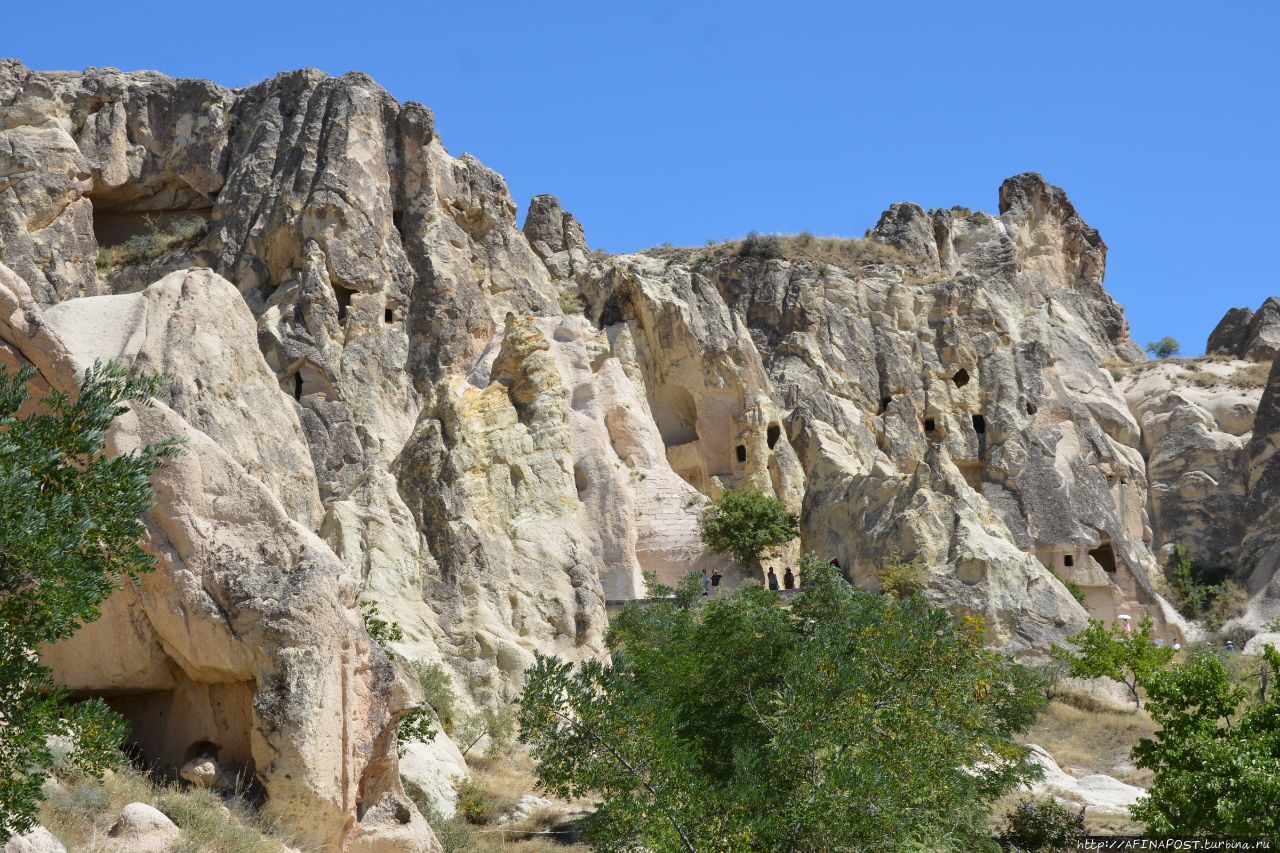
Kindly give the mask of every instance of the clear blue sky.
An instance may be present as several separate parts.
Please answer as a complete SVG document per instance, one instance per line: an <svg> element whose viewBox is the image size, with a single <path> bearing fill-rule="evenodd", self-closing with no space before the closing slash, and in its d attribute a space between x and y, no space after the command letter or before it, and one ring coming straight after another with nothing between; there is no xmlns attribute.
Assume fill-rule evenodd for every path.
<svg viewBox="0 0 1280 853"><path fill-rule="evenodd" d="M435 110L442 139L454 154L469 151L505 176L523 212L530 195L550 191L583 221L591 245L613 251L740 236L750 230L858 236L891 201L994 210L1003 177L1034 169L1064 188L1111 248L1106 285L1125 307L1138 342L1171 333L1195 354L1224 310L1279 294L1277 204L1280 187L1280 4L1259 2L901 3L754 3L362 2L62 2L7 3L0 52L40 69L149 68L239 87L298 66L367 71L401 100L420 100Z"/></svg>

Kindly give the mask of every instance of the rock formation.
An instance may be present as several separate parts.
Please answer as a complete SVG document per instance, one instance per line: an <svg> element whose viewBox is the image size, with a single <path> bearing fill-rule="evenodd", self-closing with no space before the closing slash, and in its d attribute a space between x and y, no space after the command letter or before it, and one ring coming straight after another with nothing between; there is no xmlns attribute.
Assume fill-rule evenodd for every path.
<svg viewBox="0 0 1280 853"><path fill-rule="evenodd" d="M875 590L882 567L898 553L928 566L927 596L957 612L984 616L990 643L1015 654L1038 652L1096 618L1151 615L1165 641L1193 630L1163 601L1160 555L1172 541L1249 563L1259 619L1273 596L1280 390L1203 390L1175 365L1148 369L1103 281L1107 247L1060 189L1029 173L1000 186L998 214L893 204L865 239L778 238L615 256L590 251L582 225L550 196L535 196L521 227L503 179L471 157L448 154L425 106L398 103L365 75L294 71L239 91L142 71L35 72L6 60L0 79L0 362L37 365L42 388L67 388L94 357L174 377L156 405L129 413L112 439L122 452L165 435L185 436L189 454L156 476L159 503L147 520L160 571L109 601L103 619L45 655L58 677L78 691L105 695L132 719L137 747L172 772L216 780L229 768L261 785L268 808L322 849L431 849L435 840L400 788L393 726L415 690L360 626L356 600L372 601L405 635L393 650L403 659L446 664L466 704L496 707L514 700L535 651L578 660L602 654L607 602L644 596L646 571L672 582L691 569L719 567L732 587L752 574L704 550L697 530L705 504L728 488L760 488L802 514L802 540L777 559L794 560L802 550L838 558L853 582ZM406 766L411 783L447 811L447 776L463 767L455 748L414 745ZM1215 332L1232 355L1260 360L1273 329L1268 306ZM1083 607L1064 583L1084 589Z"/></svg>
<svg viewBox="0 0 1280 853"><path fill-rule="evenodd" d="M1238 307L1230 309L1212 332L1206 345L1206 354L1227 355L1242 359L1267 362L1272 362L1280 351L1280 297L1269 297L1255 314L1251 309Z"/></svg>
<svg viewBox="0 0 1280 853"><path fill-rule="evenodd" d="M1280 357L1273 364L1262 396L1249 445L1248 498L1244 514L1244 534L1237 571L1243 575L1252 598L1249 615L1251 624L1274 630L1271 626L1280 618Z"/></svg>

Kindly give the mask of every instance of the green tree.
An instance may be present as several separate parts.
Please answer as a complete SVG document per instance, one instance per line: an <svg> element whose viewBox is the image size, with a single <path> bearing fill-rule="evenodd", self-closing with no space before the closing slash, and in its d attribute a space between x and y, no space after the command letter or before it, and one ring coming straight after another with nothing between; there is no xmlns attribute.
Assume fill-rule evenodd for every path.
<svg viewBox="0 0 1280 853"><path fill-rule="evenodd" d="M100 699L72 704L38 660L37 647L69 637L82 625L99 617L101 604L126 578L134 582L155 565L140 543L146 530L140 518L155 502L150 476L165 459L181 452L177 441L165 441L132 454L109 457L103 448L112 420L127 411L128 401L145 402L156 393L160 379L129 380L122 367L97 364L85 374L76 397L55 391L29 413L27 387L35 372L27 368L12 376L0 366L0 697L0 837L28 830L38 809L41 785L54 757L47 739L62 735L73 745L69 762L86 772L97 772L110 765L128 728Z"/></svg>
<svg viewBox="0 0 1280 853"><path fill-rule="evenodd" d="M1246 687L1234 685L1220 658L1204 651L1168 671L1150 673L1144 679L1149 711L1160 727L1152 739L1143 738L1131 751L1135 764L1155 774L1147 796L1131 809L1134 818L1145 823L1149 834L1158 837L1262 838L1280 847L1280 755L1280 704L1273 693L1252 700ZM1270 679L1280 672L1280 655L1270 646L1263 652Z"/></svg>
<svg viewBox="0 0 1280 853"><path fill-rule="evenodd" d="M600 800L587 832L597 850L761 851L901 848L912 842L930 849L976 849L989 844L985 804L1037 773L1012 735L1028 726L1043 703L1027 671L982 645L981 627L933 608L919 595L896 601L851 587L831 568L814 561L790 610L762 588L749 586L710 602L694 594L645 608L632 605L616 616L607 636L612 665L591 661L576 665L540 655L529 672L520 712L520 739L531 746L540 783L557 796Z"/></svg>
<svg viewBox="0 0 1280 853"><path fill-rule="evenodd" d="M1141 708L1139 686L1144 679L1168 664L1174 654L1171 648L1157 647L1152 638L1153 623L1149 616L1145 616L1136 628L1127 633L1117 623L1108 628L1098 620L1090 619L1087 628L1068 639L1076 648L1075 653L1059 647L1054 648L1052 655L1070 664L1072 676L1087 678L1105 677L1124 684L1130 692L1135 703L1135 711Z"/></svg>
<svg viewBox="0 0 1280 853"><path fill-rule="evenodd" d="M1169 336L1166 336L1158 341L1148 343L1145 348L1146 352L1154 356L1159 359L1170 357L1178 354L1180 350L1180 345L1177 340Z"/></svg>
<svg viewBox="0 0 1280 853"><path fill-rule="evenodd" d="M713 552L727 554L743 566L750 566L773 549L796 538L799 533L799 521L796 514L788 511L783 501L756 490L730 490L725 492L706 509L701 522L702 539Z"/></svg>

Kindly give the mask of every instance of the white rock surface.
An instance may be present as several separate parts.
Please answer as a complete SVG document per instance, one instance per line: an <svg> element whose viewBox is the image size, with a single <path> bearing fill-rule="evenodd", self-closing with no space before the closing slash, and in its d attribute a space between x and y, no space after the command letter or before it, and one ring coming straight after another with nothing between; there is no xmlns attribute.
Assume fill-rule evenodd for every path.
<svg viewBox="0 0 1280 853"><path fill-rule="evenodd" d="M1146 794L1145 789L1125 783L1104 774L1092 774L1077 778L1062 770L1054 759L1041 746L1030 744L1031 756L1044 770L1043 779L1030 787L1033 794L1048 795L1087 807L1096 814L1127 816L1129 807L1133 805Z"/></svg>
<svg viewBox="0 0 1280 853"><path fill-rule="evenodd" d="M10 837L0 849L0 853L66 853L66 848L48 829L42 826L37 826L31 830L21 835Z"/></svg>
<svg viewBox="0 0 1280 853"><path fill-rule="evenodd" d="M420 791L443 817L453 817L458 797L456 787L457 783L468 778L470 774L459 747L442 732L438 731L429 743L413 742L406 745L399 761L400 771L406 790L411 792Z"/></svg>

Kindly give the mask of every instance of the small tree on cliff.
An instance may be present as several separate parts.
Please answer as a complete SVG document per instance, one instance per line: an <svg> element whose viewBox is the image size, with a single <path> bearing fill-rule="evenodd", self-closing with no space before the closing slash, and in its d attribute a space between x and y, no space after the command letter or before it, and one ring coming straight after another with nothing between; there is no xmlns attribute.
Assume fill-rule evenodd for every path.
<svg viewBox="0 0 1280 853"><path fill-rule="evenodd" d="M108 457L103 449L111 421L127 410L127 401L146 401L157 391L158 379L128 380L122 367L97 364L85 374L75 401L62 391L49 394L34 411L26 412L31 369L12 374L0 367L0 840L30 828L38 807L42 782L54 759L48 741L51 736L65 736L73 746L67 760L82 770L96 773L114 761L126 730L124 721L97 699L71 704L65 692L54 687L50 671L38 662L37 647L66 638L100 615L99 606L125 578L134 580L155 566L140 544L145 530L140 518L155 502L149 475L167 458L181 452L177 441L167 441L128 455Z"/></svg>
<svg viewBox="0 0 1280 853"><path fill-rule="evenodd" d="M771 550L794 539L799 533L799 522L796 514L788 511L783 501L756 490L731 490L725 492L711 504L703 515L701 523L702 539L714 553L727 554L743 566L750 566Z"/></svg>
<svg viewBox="0 0 1280 853"><path fill-rule="evenodd" d="M1145 348L1146 352L1154 356L1158 359L1167 358L1178 354L1180 350L1180 343L1175 339L1169 336L1166 336L1158 341L1148 343Z"/></svg>

